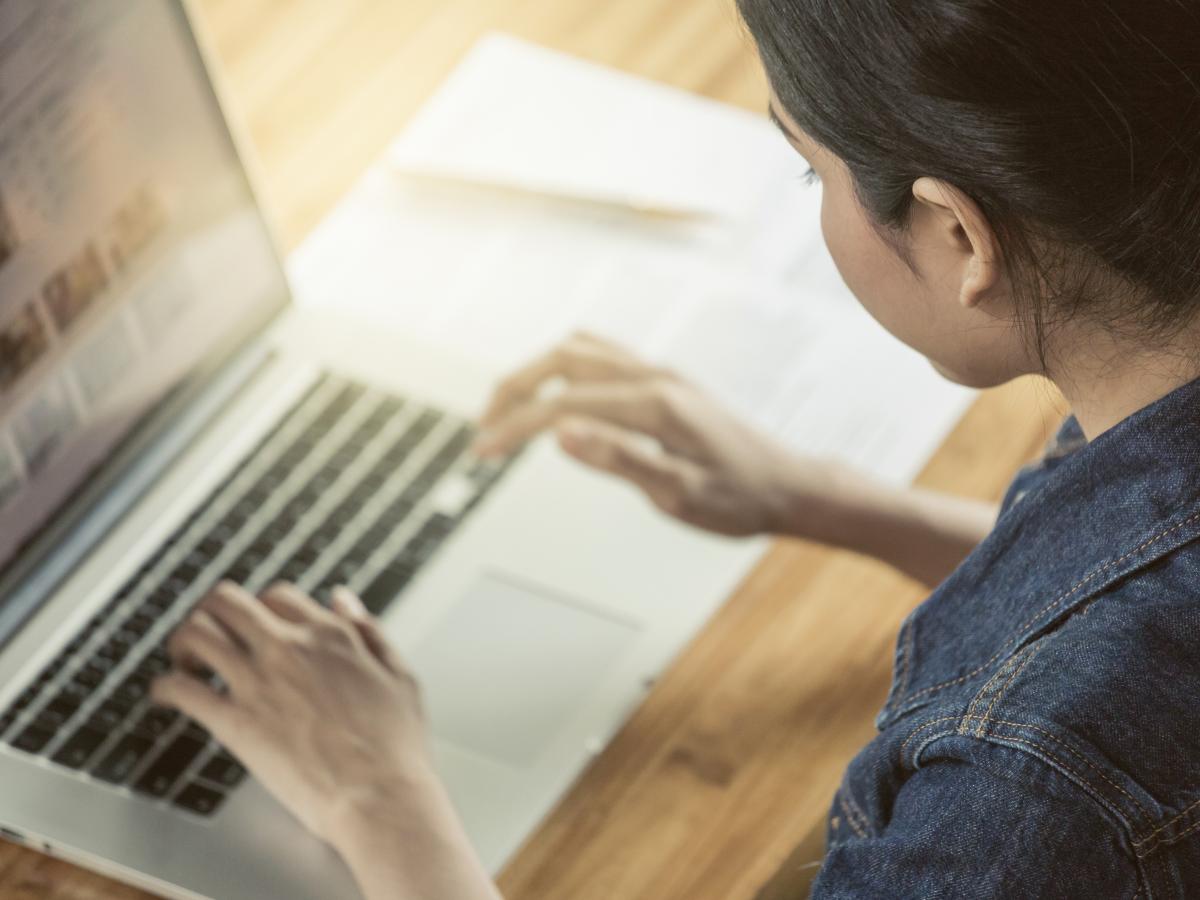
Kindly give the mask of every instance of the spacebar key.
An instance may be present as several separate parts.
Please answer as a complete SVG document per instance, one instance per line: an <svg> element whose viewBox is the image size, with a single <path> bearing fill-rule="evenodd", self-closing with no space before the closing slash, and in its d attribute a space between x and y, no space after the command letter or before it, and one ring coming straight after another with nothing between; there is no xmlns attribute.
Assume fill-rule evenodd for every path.
<svg viewBox="0 0 1200 900"><path fill-rule="evenodd" d="M365 607L373 614L377 615L383 612L406 586L413 577L413 573L408 567L401 565L393 565L384 569L362 593L361 598Z"/></svg>
<svg viewBox="0 0 1200 900"><path fill-rule="evenodd" d="M204 743L189 737L185 734L180 734L157 758L136 781L133 786L134 790L140 793L154 797L165 797L183 773L196 758L204 747Z"/></svg>

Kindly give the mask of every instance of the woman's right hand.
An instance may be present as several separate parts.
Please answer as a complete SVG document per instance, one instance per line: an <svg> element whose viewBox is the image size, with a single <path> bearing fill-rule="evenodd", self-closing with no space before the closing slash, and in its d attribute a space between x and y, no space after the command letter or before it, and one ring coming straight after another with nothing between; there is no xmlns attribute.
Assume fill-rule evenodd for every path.
<svg viewBox="0 0 1200 900"><path fill-rule="evenodd" d="M482 457L506 456L542 431L554 430L563 449L580 462L623 478L640 488L657 507L686 523L717 533L734 536L797 532L797 515L825 481L821 463L797 460L784 448L740 421L702 390L676 374L643 362L622 348L595 336L579 333L501 382L481 420L482 431L474 449ZM546 391L556 381L563 382L561 390Z"/></svg>

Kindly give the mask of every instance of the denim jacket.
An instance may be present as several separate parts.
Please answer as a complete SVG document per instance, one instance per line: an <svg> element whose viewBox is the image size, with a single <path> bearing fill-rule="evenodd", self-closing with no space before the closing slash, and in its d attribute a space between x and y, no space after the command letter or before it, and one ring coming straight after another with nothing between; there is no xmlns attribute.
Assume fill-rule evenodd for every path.
<svg viewBox="0 0 1200 900"><path fill-rule="evenodd" d="M813 898L1117 898L1147 900L1200 897L1200 379L1176 390L1088 443L1072 417L1066 421L1043 461L1022 471L1009 489L993 532L930 597L907 618L899 631L891 692L876 721L878 734L849 765L830 812L826 859L813 889Z"/></svg>

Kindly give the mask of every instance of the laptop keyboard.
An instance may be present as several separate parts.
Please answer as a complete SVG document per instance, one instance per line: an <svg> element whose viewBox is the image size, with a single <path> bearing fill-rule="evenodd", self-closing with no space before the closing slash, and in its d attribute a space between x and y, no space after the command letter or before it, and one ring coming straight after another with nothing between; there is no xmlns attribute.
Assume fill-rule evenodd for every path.
<svg viewBox="0 0 1200 900"><path fill-rule="evenodd" d="M357 591L368 608L378 615L400 594L504 471L505 465L474 461L465 453L474 436L470 423L414 402L326 374L322 377L270 432L0 716L0 739L14 748L88 777L201 816L212 815L246 776L243 767L198 724L173 711L149 704L148 693L152 680L171 666L164 644L171 631L216 582L226 577L256 592L277 580L291 581L325 604L334 585L344 584Z"/></svg>

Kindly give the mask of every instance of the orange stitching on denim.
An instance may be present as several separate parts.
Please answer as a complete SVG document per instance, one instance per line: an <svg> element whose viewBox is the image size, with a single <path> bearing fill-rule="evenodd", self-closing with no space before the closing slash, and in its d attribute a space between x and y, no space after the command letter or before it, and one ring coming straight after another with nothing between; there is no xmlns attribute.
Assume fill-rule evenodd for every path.
<svg viewBox="0 0 1200 900"><path fill-rule="evenodd" d="M1065 770L1075 776L1085 786L1099 794L1101 793L1095 787L1085 776L1071 767L1062 760L1052 751L1043 745L1028 739L1004 735L1003 739L1027 745L1043 752L1052 760L1063 767Z"/></svg>
<svg viewBox="0 0 1200 900"><path fill-rule="evenodd" d="M1135 854L1140 858L1146 858L1161 846L1168 846L1177 842L1187 835L1200 829L1200 820L1197 820L1182 831L1178 832L1171 838L1161 840L1149 848L1144 848L1135 850Z"/></svg>
<svg viewBox="0 0 1200 900"><path fill-rule="evenodd" d="M1030 729L1040 732L1093 769L1101 778L1132 802L1147 822L1152 821L1152 816L1130 793L1110 779L1103 770L1076 749L1048 730L1029 723L1021 723L993 718L992 723Z"/></svg>
<svg viewBox="0 0 1200 900"><path fill-rule="evenodd" d="M1169 827L1200 805L1200 800L1197 800L1181 811L1171 819L1163 823L1148 834L1132 843L1135 847L1147 842L1160 832Z"/></svg>
<svg viewBox="0 0 1200 900"><path fill-rule="evenodd" d="M868 816L859 804L854 796L849 784L847 782L843 787L842 793L846 802L856 815L864 831L869 833L873 830Z"/></svg>
<svg viewBox="0 0 1200 900"><path fill-rule="evenodd" d="M901 760L903 761L903 754L908 745L919 732L931 726L942 722L964 718L960 715L953 715L934 719L924 723L914 728L900 747Z"/></svg>
<svg viewBox="0 0 1200 900"><path fill-rule="evenodd" d="M845 815L845 819L847 823L859 838L866 839L867 835L855 820L853 812L849 807L846 801L844 790L838 792L838 799Z"/></svg>
<svg viewBox="0 0 1200 900"><path fill-rule="evenodd" d="M865 838L854 817L852 812L847 805L840 789L837 796L839 805L843 813L843 819L855 834L861 838Z"/></svg>
<svg viewBox="0 0 1200 900"><path fill-rule="evenodd" d="M1004 684L994 696L978 728L978 735L982 737L986 730L986 726L996 705L1004 696L1018 675L1038 653L1045 643L1035 643L1020 664L1014 670Z"/></svg>
<svg viewBox="0 0 1200 900"><path fill-rule="evenodd" d="M1014 727L1027 728L1040 732L1087 765L1107 783L1130 801L1137 809L1148 823L1152 820L1151 815L1136 798L1106 775L1104 771L1076 749L1048 730L1032 724L999 719L990 719L992 723ZM902 761L904 752L910 742L916 737L917 733L935 724L961 718L958 716L947 716L924 723L913 730L900 747ZM1005 735L996 735L1001 738L1021 742L1042 750L1068 768L1065 764L1040 744L1027 739ZM979 719L983 717L968 715L960 717L964 719ZM1090 781L1080 775L1081 780L1094 788ZM1145 841L1134 841L1134 847Z"/></svg>
<svg viewBox="0 0 1200 900"><path fill-rule="evenodd" d="M968 720L978 718L975 714L978 705L991 686L1011 667L1015 667L1020 657L1019 653L1001 665L976 694L967 710L962 724L959 729L960 734L968 734Z"/></svg>
<svg viewBox="0 0 1200 900"><path fill-rule="evenodd" d="M977 668L960 677L939 683L912 694L906 699L911 700L945 687L961 683L981 672L998 659L1010 645L1019 639L1026 628L1046 613L1078 591L1081 587L1106 571L1158 542L1178 530L1200 519L1200 513L1196 513L1191 516L1143 543L1120 557L1107 562L1091 572L1065 593L1061 595L1020 627L1014 635L987 661ZM905 698L899 696L898 701Z"/></svg>
<svg viewBox="0 0 1200 900"><path fill-rule="evenodd" d="M969 734L969 720L979 718L976 712L978 706L990 689L1006 672L1011 673L1023 667L1022 652L1026 653L1024 658L1028 660L1028 648L1024 648L1024 651L1019 651L1001 666L977 693L967 710L963 725L959 728L961 734ZM976 737L983 737L986 716L975 727Z"/></svg>

